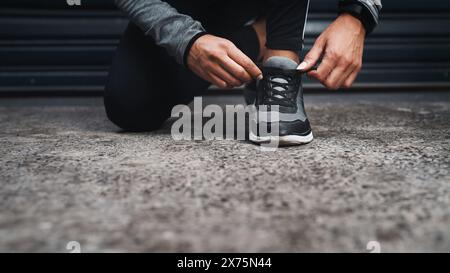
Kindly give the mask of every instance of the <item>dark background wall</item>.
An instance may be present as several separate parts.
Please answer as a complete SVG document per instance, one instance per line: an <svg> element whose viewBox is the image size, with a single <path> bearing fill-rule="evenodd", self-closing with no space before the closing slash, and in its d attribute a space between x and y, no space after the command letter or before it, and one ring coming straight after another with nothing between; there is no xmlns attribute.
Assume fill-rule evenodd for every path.
<svg viewBox="0 0 450 273"><path fill-rule="evenodd" d="M97 94L102 91L112 55L127 21L115 8L112 0L81 0L81 6L69 6L65 0L1 0L0 5L0 93L17 93L22 92L32 93L81 94ZM367 39L365 55L365 66L354 88L373 88L384 91L394 88L422 88L433 89L450 87L450 1L436 0L383 0L384 7L381 26ZM311 9L307 29L305 50L309 49L314 39L336 15L336 0L311 0ZM317 88L320 86L308 81L308 88Z"/></svg>

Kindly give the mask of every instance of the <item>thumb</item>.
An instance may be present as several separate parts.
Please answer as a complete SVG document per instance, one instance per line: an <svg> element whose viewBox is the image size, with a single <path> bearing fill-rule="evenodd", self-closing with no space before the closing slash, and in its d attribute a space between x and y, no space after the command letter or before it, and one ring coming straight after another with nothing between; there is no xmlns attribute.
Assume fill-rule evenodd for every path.
<svg viewBox="0 0 450 273"><path fill-rule="evenodd" d="M317 39L313 46L306 56L305 57L303 61L297 68L297 69L302 71L306 71L312 68L319 60L322 55L323 52L325 47L325 42L321 39Z"/></svg>

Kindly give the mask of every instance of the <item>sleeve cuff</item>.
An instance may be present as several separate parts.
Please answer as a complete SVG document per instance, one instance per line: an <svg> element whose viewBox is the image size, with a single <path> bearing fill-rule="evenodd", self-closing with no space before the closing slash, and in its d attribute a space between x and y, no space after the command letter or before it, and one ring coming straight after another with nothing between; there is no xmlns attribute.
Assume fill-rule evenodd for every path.
<svg viewBox="0 0 450 273"><path fill-rule="evenodd" d="M339 14L346 13L347 13L355 17L361 21L363 25L366 30L366 34L370 33L374 30L378 23L376 19L367 11L365 9L361 4L357 3L344 3L339 6Z"/></svg>
<svg viewBox="0 0 450 273"><path fill-rule="evenodd" d="M187 61L189 54L190 50L192 46L198 38L199 38L209 33L206 33L208 32L202 31L193 36L187 45L184 52L183 59L183 63L186 68L188 68L188 64Z"/></svg>

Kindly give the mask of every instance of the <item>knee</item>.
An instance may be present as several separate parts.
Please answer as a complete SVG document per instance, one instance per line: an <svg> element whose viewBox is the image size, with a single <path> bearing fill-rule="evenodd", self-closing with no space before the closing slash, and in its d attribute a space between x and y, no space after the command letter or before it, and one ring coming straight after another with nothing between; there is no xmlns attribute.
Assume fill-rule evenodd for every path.
<svg viewBox="0 0 450 273"><path fill-rule="evenodd" d="M126 131L133 132L147 132L156 130L160 128L168 117L169 114L164 112L150 104L146 104L142 102L130 102L126 100L119 100L106 94L104 98L104 103L106 114L109 120L117 126Z"/></svg>

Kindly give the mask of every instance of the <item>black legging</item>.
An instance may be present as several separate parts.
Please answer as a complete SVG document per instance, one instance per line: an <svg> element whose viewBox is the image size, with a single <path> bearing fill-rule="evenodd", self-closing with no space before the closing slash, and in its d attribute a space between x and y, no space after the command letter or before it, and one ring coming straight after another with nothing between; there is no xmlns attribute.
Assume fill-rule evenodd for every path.
<svg viewBox="0 0 450 273"><path fill-rule="evenodd" d="M105 90L104 101L106 112L109 119L118 126L127 131L151 131L159 128L170 115L171 109L178 104L187 104L197 95L201 94L210 84L197 76L183 66L176 63L174 59L168 55L164 48L159 47L134 24L130 23L121 39L110 70ZM255 62L259 52L259 44L257 36L252 27L242 27L245 23L258 16L265 16L267 23L267 47L273 49L283 49L299 52L301 48L308 1L294 0L241 1L231 0L226 1L206 0L192 2L183 0L167 1L181 13L187 14L200 21L209 33L229 39Z"/></svg>

